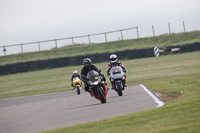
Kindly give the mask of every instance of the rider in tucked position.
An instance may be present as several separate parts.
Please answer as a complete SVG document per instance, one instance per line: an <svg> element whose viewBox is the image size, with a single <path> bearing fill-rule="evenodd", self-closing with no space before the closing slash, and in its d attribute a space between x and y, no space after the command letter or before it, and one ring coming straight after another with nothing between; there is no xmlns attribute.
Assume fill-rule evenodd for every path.
<svg viewBox="0 0 200 133"><path fill-rule="evenodd" d="M122 68L123 72L126 72L126 69L124 65L117 59L117 55L113 54L110 56L110 61L108 65L107 73L108 77L110 75L110 71L113 66L120 66ZM111 83L112 87L113 90L114 83L113 81L112 83L110 77L109 79ZM127 86L126 83L126 79L124 81L125 88ZM126 78L126 75L124 75L125 77Z"/></svg>
<svg viewBox="0 0 200 133"><path fill-rule="evenodd" d="M71 78L71 85L73 88L74 90L75 88L73 85L73 78L78 77L80 80L80 75L79 75L77 70L75 70L74 69L73 74Z"/></svg>
<svg viewBox="0 0 200 133"><path fill-rule="evenodd" d="M87 80L87 75L89 71L94 70L98 72L101 77L102 75L103 80L106 81L105 77L95 65L91 64L91 59L87 58L86 57L83 61L83 65L84 65L81 71L81 79L84 83L84 90L90 93L91 94L89 90L89 85L88 87L89 84Z"/></svg>

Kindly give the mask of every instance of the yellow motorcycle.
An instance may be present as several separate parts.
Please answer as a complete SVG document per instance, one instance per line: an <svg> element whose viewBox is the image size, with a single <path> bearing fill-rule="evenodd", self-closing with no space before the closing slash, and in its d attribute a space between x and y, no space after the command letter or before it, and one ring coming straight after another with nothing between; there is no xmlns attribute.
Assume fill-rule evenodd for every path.
<svg viewBox="0 0 200 133"><path fill-rule="evenodd" d="M78 96L80 94L81 86L82 83L79 77L74 77L73 80L73 84L74 90L76 90Z"/></svg>

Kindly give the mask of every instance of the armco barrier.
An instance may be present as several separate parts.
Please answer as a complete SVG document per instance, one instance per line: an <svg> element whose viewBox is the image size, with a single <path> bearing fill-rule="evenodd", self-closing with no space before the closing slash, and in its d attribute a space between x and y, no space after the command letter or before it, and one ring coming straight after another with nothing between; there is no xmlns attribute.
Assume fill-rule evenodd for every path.
<svg viewBox="0 0 200 133"><path fill-rule="evenodd" d="M134 59L135 55L134 51L135 52L134 50L126 50L126 55L127 59Z"/></svg>
<svg viewBox="0 0 200 133"><path fill-rule="evenodd" d="M60 63L60 67L68 66L68 57L64 57L66 58L59 58L58 60L59 65Z"/></svg>
<svg viewBox="0 0 200 133"><path fill-rule="evenodd" d="M116 53L112 53L117 55L119 59L125 59L126 57L126 51L117 51ZM109 55L108 58L109 60Z"/></svg>
<svg viewBox="0 0 200 133"><path fill-rule="evenodd" d="M39 62L35 62L37 61L33 62L30 62L29 65L29 70L33 71L36 70L40 69L44 69L46 67L39 67Z"/></svg>
<svg viewBox="0 0 200 133"><path fill-rule="evenodd" d="M153 52L152 48L147 48L149 49L145 49L145 57L153 57L154 55L154 50Z"/></svg>
<svg viewBox="0 0 200 133"><path fill-rule="evenodd" d="M48 66L51 68L55 68L59 67L58 59L50 59L52 60L48 60Z"/></svg>
<svg viewBox="0 0 200 133"><path fill-rule="evenodd" d="M184 45L180 48L180 51L183 52L191 52L197 50L195 49L199 49L200 45L197 43L195 43L191 45L190 44Z"/></svg>
<svg viewBox="0 0 200 133"><path fill-rule="evenodd" d="M91 58L91 59L93 63L97 63L107 61L109 61L109 57L111 54L115 54L117 55L119 59L131 59L149 57L153 57L154 55L153 48L148 48L144 49L136 49L130 50L118 51L111 53L99 53L87 55L78 56L70 57L55 58L55 59L44 60L32 61L21 63L7 64L9 65L0 66L0 75L14 74L17 73L31 71L39 70L47 68L55 68L68 66L81 65L83 61L84 58ZM181 50L177 52L190 52L198 50L200 50L200 43L192 43L194 44L190 44L174 46L165 47L164 50L164 54L174 53L171 50L174 48L178 48Z"/></svg>
<svg viewBox="0 0 200 133"><path fill-rule="evenodd" d="M145 49L140 49L136 50L136 58L144 58L145 56ZM153 48L152 49L153 51Z"/></svg>
<svg viewBox="0 0 200 133"><path fill-rule="evenodd" d="M29 69L29 64L27 63L19 63L18 66L20 72L27 72Z"/></svg>
<svg viewBox="0 0 200 133"><path fill-rule="evenodd" d="M98 53L100 54L96 54L96 59L99 63L100 62L108 61L108 57L111 55L107 53Z"/></svg>
<svg viewBox="0 0 200 133"><path fill-rule="evenodd" d="M8 65L9 69L9 72L12 74L19 73L20 71L19 66L18 68L18 63L14 64L10 64Z"/></svg>
<svg viewBox="0 0 200 133"><path fill-rule="evenodd" d="M0 75L6 75L10 73L10 71L8 65L4 65L6 66L0 66Z"/></svg>

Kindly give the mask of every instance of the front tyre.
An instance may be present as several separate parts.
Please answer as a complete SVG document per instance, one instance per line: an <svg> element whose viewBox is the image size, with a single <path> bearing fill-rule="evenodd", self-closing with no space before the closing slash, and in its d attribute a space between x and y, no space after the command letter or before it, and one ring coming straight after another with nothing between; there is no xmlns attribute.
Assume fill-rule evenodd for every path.
<svg viewBox="0 0 200 133"><path fill-rule="evenodd" d="M122 96L123 95L122 90L123 87L122 82L116 82L116 89L118 93L118 96Z"/></svg>
<svg viewBox="0 0 200 133"><path fill-rule="evenodd" d="M102 88L103 87L98 87L97 92L101 100L100 99L101 103L106 103L106 98L104 96L104 92Z"/></svg>
<svg viewBox="0 0 200 133"><path fill-rule="evenodd" d="M80 95L80 86L77 86L77 95Z"/></svg>

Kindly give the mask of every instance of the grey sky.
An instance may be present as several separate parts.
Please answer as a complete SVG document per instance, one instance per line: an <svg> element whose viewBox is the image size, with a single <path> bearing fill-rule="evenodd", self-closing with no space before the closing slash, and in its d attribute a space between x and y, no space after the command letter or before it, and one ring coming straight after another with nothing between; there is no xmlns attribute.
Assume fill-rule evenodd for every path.
<svg viewBox="0 0 200 133"><path fill-rule="evenodd" d="M183 20L189 25L187 30L199 30L200 24L200 0L0 0L0 46L44 40L82 35L102 32L138 26L143 32L150 29L152 24L158 27L163 27L163 25L167 25L169 22L175 25L177 23L181 24ZM175 31L176 26L174 26Z"/></svg>

